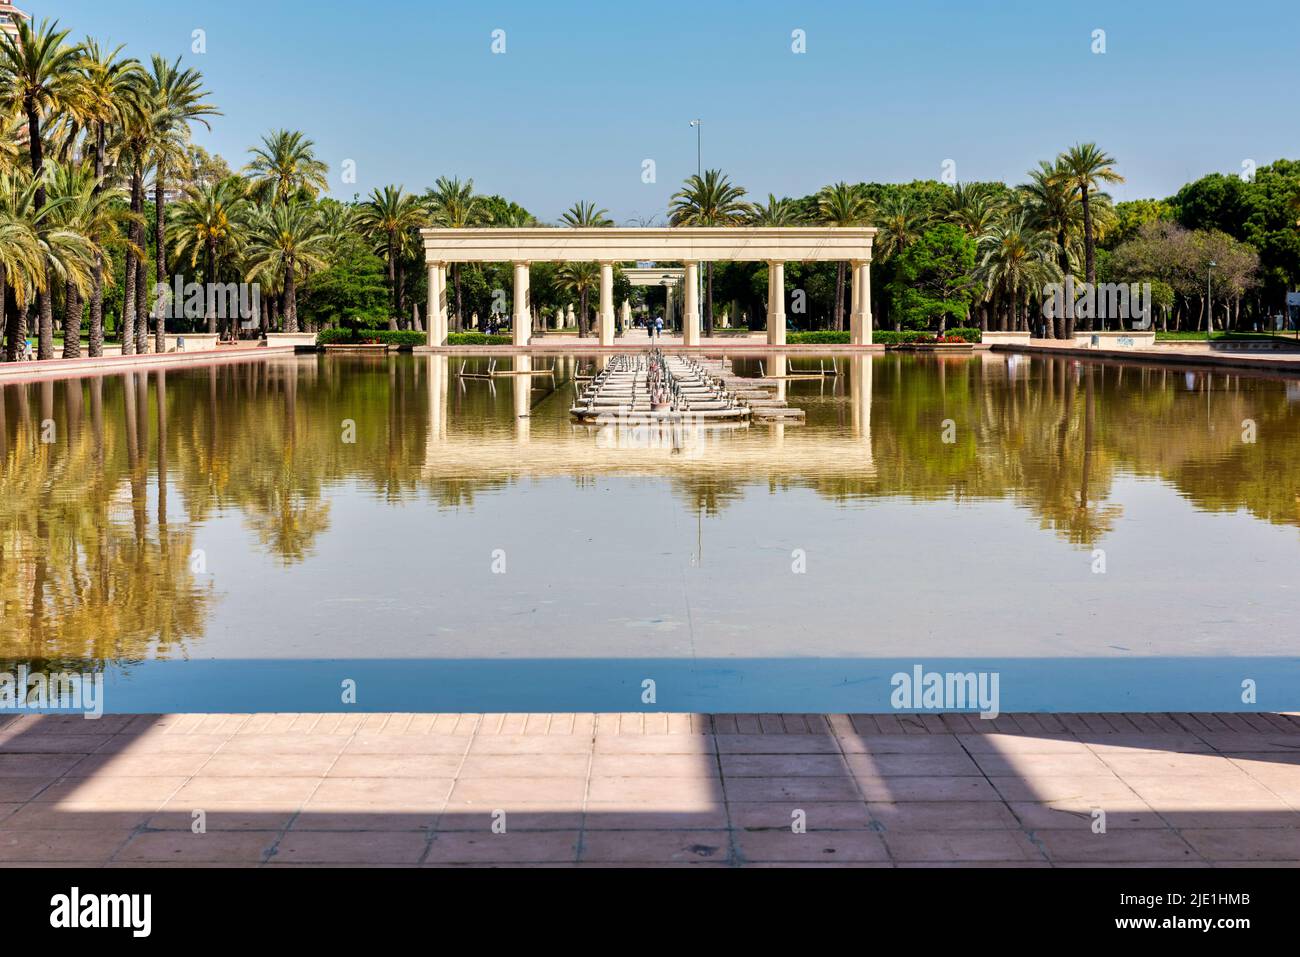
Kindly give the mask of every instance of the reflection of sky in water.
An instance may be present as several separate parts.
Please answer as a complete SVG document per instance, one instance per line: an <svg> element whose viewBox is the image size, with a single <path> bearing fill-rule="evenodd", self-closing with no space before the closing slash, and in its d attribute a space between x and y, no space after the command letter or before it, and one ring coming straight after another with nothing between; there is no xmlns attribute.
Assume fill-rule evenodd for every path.
<svg viewBox="0 0 1300 957"><path fill-rule="evenodd" d="M788 401L807 410L807 424L672 433L578 427L568 420L573 359L558 359L559 376L458 382L459 358L401 357L386 361L306 360L171 371L165 378L165 423L159 422L157 381L127 391L122 378L4 388L7 500L0 514L4 654L148 656L216 658L676 659L693 660L939 656L1083 657L1289 655L1297 612L1297 478L1300 462L1290 383L1256 378L1079 364L987 355L940 362L890 356L840 363L841 376L786 383ZM31 426L52 410L67 442L41 451L31 440ZM160 534L159 465L166 469L166 534ZM1259 442L1242 446L1241 421L1258 421ZM356 422L357 443L340 442L344 419ZM505 551L506 574L492 574L493 550ZM790 570L796 548L807 554L806 574ZM956 423L957 442L941 442L942 422ZM1106 575L1093 574L1096 549L1105 550Z"/></svg>

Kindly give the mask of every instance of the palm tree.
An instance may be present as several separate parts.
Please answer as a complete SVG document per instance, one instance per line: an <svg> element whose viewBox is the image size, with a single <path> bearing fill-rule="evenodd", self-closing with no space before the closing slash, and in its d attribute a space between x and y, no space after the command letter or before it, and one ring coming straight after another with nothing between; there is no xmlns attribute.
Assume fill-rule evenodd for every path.
<svg viewBox="0 0 1300 957"><path fill-rule="evenodd" d="M474 194L472 178L463 183L457 178L444 177L437 178L434 188L426 194L425 201L428 207L432 223L443 228L464 228L482 225L488 221L489 215L482 198ZM452 263L452 272L455 304L454 331L463 331L463 305L461 285L461 271L464 264Z"/></svg>
<svg viewBox="0 0 1300 957"><path fill-rule="evenodd" d="M296 301L296 287L299 275L325 268L328 264L325 254L330 238L311 203L289 202L259 210L252 221L247 250L246 268L249 278L264 273L282 277L284 306L284 332L298 332Z"/></svg>
<svg viewBox="0 0 1300 957"><path fill-rule="evenodd" d="M25 322L28 305L35 293L46 281L44 253L33 220L34 197L36 185L29 172L18 169L0 172L0 325L7 334L7 342L0 335L0 345L5 347L5 360L14 361L26 336Z"/></svg>
<svg viewBox="0 0 1300 957"><path fill-rule="evenodd" d="M777 199L774 194L769 193L765 204L751 204L746 219L749 225L770 227L795 226L802 224L802 217L794 201L788 198Z"/></svg>
<svg viewBox="0 0 1300 957"><path fill-rule="evenodd" d="M83 44L84 55L81 61L82 79L82 107L88 126L88 137L94 153L95 191L102 194L107 188L110 133L114 128L125 126L130 119L140 117L145 101L144 72L137 60L119 58L122 46L109 50L101 48L97 40L88 37ZM105 261L101 250L93 273L90 306L89 355L93 358L103 355L103 298Z"/></svg>
<svg viewBox="0 0 1300 957"><path fill-rule="evenodd" d="M598 264L593 262L566 262L561 265L556 274L556 281L560 289L579 298L578 335L583 338L588 337L591 331L587 307L588 297L591 290L598 287L600 281Z"/></svg>
<svg viewBox="0 0 1300 957"><path fill-rule="evenodd" d="M202 73L191 68L181 69L179 58L170 65L162 56L154 55L148 82L149 96L155 110L149 147L154 173L156 282L163 284L166 273L166 177L173 170L184 169L187 162L191 122L197 121L208 127L205 116L220 115L220 111L206 100L209 92L202 88ZM155 352L162 353L165 348L165 323L163 307L159 303L156 327Z"/></svg>
<svg viewBox="0 0 1300 957"><path fill-rule="evenodd" d="M566 227L609 227L613 225L613 220L609 218L607 209L597 208L594 203L580 200L562 214L561 220Z"/></svg>
<svg viewBox="0 0 1300 957"><path fill-rule="evenodd" d="M705 170L702 177L698 175L688 177L681 189L670 198L669 221L672 226L696 226L715 227L731 225L743 221L750 210L749 204L743 200L745 189L731 183L720 169ZM713 264L710 260L705 267L706 282L705 301L705 336L713 336Z"/></svg>
<svg viewBox="0 0 1300 957"><path fill-rule="evenodd" d="M989 229L979 241L978 250L980 257L978 272L990 292L1002 290L1009 308L1010 328L1022 330L1028 328L1027 316L1022 315L1021 306L1027 297L1047 283L1059 281L1061 273L1053 260L1053 240L1047 233L1033 228L1024 212L1018 211L1005 217Z"/></svg>
<svg viewBox="0 0 1300 957"><path fill-rule="evenodd" d="M1008 213L1006 199L991 183L957 183L950 194L947 205L947 220L956 225L969 237L976 242ZM980 314L979 327L983 329L987 328L988 312L988 291L986 287L978 293Z"/></svg>
<svg viewBox="0 0 1300 957"><path fill-rule="evenodd" d="M201 255L205 258L205 277L209 283L219 282L221 253L236 244L237 232L244 224L248 205L245 193L245 183L241 178L233 176L213 184L198 184L190 187L184 200L177 204L168 231L176 256L181 257L188 253L191 267L196 266ZM217 333L217 317L213 308L214 297L207 297L207 333Z"/></svg>
<svg viewBox="0 0 1300 957"><path fill-rule="evenodd" d="M839 227L860 226L869 221L873 214L873 205L859 186L852 186L842 181L823 188L817 195L818 217L823 224ZM844 289L847 263L841 260L837 265L833 322L835 330L844 330Z"/></svg>
<svg viewBox="0 0 1300 957"><path fill-rule="evenodd" d="M1075 144L1058 157L1056 178L1077 190L1082 205L1086 280L1090 284L1096 283L1095 252L1096 240L1090 194L1099 190L1099 183L1120 183L1125 179L1112 168L1116 161L1093 143Z"/></svg>
<svg viewBox="0 0 1300 957"><path fill-rule="evenodd" d="M389 318L389 330L398 329L398 319L402 314L402 305L399 292L400 288L399 262L411 236L427 222L427 213L417 198L404 192L402 187L387 186L373 190L370 197L358 210L358 224L362 230L383 252L387 267L387 277L392 307Z"/></svg>
<svg viewBox="0 0 1300 957"><path fill-rule="evenodd" d="M1064 178L1060 164L1041 160L1038 168L1029 172L1030 181L1019 188L1030 224L1052 236L1056 247L1056 262L1062 277L1072 274L1078 257L1079 247L1078 240L1082 230L1082 204L1079 194ZM1073 338L1073 315L1057 316L1050 334L1056 338Z"/></svg>
<svg viewBox="0 0 1300 957"><path fill-rule="evenodd" d="M989 183L956 183L948 200L947 220L958 226L970 237L976 240L993 225L1004 210L1005 203Z"/></svg>
<svg viewBox="0 0 1300 957"><path fill-rule="evenodd" d="M28 21L18 20L12 32L0 34L0 108L20 110L26 119L32 173L35 181L34 212L40 213L46 202L43 118L73 104L79 95L81 47L65 42L70 31L59 29L57 21L44 20L35 28ZM38 358L53 359L53 308L48 281L37 292L40 328Z"/></svg>
<svg viewBox="0 0 1300 957"><path fill-rule="evenodd" d="M280 129L263 137L262 145L251 149L252 158L245 170L250 176L254 185L254 195L259 201L275 205L295 199L314 199L328 188L328 165L316 158L314 142L300 132Z"/></svg>
<svg viewBox="0 0 1300 957"><path fill-rule="evenodd" d="M112 194L100 189L100 183L90 168L63 164L50 169L50 205L57 207L52 218L62 231L83 241L91 257L88 280L83 282L80 278L82 264L79 259L73 268L59 270L65 277L64 358L78 358L80 354L80 336L85 286L92 293L102 293L103 268L107 259L106 245L120 236L120 224L129 220L131 214L116 203ZM91 329L92 347L98 335L98 352L102 355L102 312L98 317L99 327ZM76 257L84 254L80 241L76 245Z"/></svg>

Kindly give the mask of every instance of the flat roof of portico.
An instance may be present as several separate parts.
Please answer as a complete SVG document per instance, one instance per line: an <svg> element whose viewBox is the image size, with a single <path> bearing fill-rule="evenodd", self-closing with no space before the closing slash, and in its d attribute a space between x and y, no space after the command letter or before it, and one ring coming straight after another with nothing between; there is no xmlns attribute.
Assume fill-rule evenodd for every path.
<svg viewBox="0 0 1300 957"><path fill-rule="evenodd" d="M421 231L428 263L477 262L525 262L750 261L845 261L870 262L875 229L868 227L692 227L636 228L567 227L493 228L429 228Z"/></svg>

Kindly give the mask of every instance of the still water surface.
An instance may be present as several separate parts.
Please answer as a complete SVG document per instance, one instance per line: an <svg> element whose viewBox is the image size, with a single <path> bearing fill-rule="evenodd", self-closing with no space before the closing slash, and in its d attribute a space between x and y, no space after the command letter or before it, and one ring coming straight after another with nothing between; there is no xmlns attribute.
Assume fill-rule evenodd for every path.
<svg viewBox="0 0 1300 957"><path fill-rule="evenodd" d="M486 360L427 356L287 358L0 387L0 658L105 668L112 710L338 710L341 680L358 681L358 707L373 710L888 710L890 674L913 667L1000 672L1003 710L1241 709L1241 681L1256 681L1261 709L1300 709L1300 389L1287 379L989 354L941 358L889 354L872 358L790 359L791 372L833 365L839 375L781 382L786 399L807 412L805 424L658 430L574 425L569 418L579 357L534 358L534 375L465 380L457 372L486 369ZM735 359L738 373L759 375L757 359Z"/></svg>

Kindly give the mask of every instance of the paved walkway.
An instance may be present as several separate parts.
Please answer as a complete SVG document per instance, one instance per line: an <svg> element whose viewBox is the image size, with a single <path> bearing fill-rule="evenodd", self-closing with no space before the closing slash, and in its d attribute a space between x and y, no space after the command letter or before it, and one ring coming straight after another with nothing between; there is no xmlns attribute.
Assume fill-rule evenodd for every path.
<svg viewBox="0 0 1300 957"><path fill-rule="evenodd" d="M986 721L963 716L566 714L462 715L275 715L110 716L100 719L29 716L0 718L0 861L7 865L66 864L87 866L224 865L807 865L934 866L971 864L1017 866L1292 864L1300 861L1300 717L1285 715L1025 715Z"/></svg>

